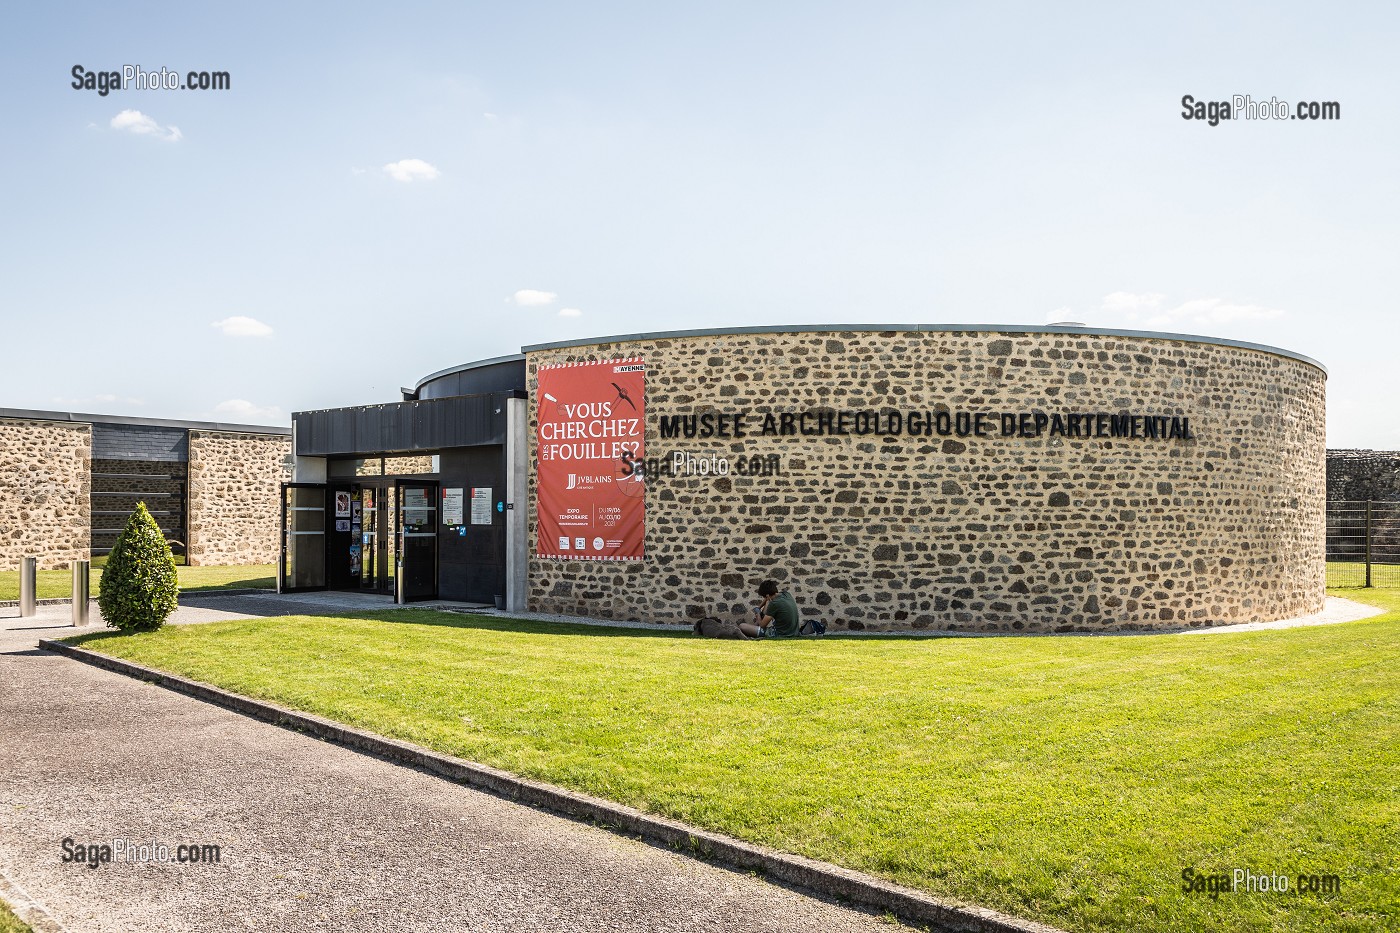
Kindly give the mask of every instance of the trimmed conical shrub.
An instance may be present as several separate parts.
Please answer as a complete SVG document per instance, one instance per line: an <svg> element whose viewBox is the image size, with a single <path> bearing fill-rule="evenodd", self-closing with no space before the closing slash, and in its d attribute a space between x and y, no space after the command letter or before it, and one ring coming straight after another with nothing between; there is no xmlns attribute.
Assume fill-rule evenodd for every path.
<svg viewBox="0 0 1400 933"><path fill-rule="evenodd" d="M178 579L173 553L143 501L131 515L109 556L99 582L99 605L104 621L127 633L157 630L177 605Z"/></svg>

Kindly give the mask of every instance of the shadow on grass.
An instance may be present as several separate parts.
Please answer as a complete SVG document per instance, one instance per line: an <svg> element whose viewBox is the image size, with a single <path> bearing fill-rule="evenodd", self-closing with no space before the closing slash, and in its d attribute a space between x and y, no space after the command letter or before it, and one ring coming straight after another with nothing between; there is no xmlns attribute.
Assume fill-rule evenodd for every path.
<svg viewBox="0 0 1400 933"><path fill-rule="evenodd" d="M232 580L217 584L181 584L180 589L181 593L187 593L192 595L204 593L216 594L223 590L232 590L253 589L271 592L276 589L275 578L265 577L250 577L246 579Z"/></svg>
<svg viewBox="0 0 1400 933"><path fill-rule="evenodd" d="M92 642L115 638L127 637L129 633L118 631L101 631L64 638L56 638L52 640L77 647Z"/></svg>

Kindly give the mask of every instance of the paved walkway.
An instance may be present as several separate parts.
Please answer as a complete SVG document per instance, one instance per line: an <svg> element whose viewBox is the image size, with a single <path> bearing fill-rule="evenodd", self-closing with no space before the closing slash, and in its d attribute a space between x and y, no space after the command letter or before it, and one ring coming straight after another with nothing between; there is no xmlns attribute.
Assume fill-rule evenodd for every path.
<svg viewBox="0 0 1400 933"><path fill-rule="evenodd" d="M887 931L890 925L871 915L836 905L255 721L175 693L34 649L37 639L70 634L68 607L43 607L38 617L20 620L15 609L0 610L0 882L0 893L20 907L37 902L59 925L36 928L78 931L414 930L435 931ZM106 864L95 870L61 861L65 836L79 843L201 843L221 846L220 864ZM202 608L205 618L234 613Z"/></svg>

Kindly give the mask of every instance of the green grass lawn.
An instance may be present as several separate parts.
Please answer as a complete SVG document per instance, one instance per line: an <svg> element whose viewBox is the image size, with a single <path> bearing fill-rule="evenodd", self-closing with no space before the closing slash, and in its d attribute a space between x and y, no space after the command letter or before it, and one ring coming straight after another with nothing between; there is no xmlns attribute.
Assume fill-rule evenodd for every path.
<svg viewBox="0 0 1400 933"><path fill-rule="evenodd" d="M0 933L32 933L31 928L26 924L19 920L4 902L0 900Z"/></svg>
<svg viewBox="0 0 1400 933"><path fill-rule="evenodd" d="M1373 620L1332 626L1213 635L895 640L847 638L774 642L712 641L666 633L556 625L408 610L338 618L281 617L169 628L147 635L79 638L91 648L767 845L859 869L943 896L1078 930L1379 930L1400 928L1400 801L1400 589L1364 594L1391 611ZM1181 874L1185 870L1337 874L1340 894L1184 894Z"/></svg>
<svg viewBox="0 0 1400 933"><path fill-rule="evenodd" d="M243 566L177 566L182 593L207 590L253 588L275 588L275 566L271 564ZM37 598L70 598L72 593L71 570L39 570L36 575ZM0 571L0 600L17 600L19 596L19 571ZM90 591L94 597L99 593L101 570L94 566L91 571Z"/></svg>
<svg viewBox="0 0 1400 933"><path fill-rule="evenodd" d="M1352 590L1365 588L1366 564L1358 562L1340 562L1328 561L1326 574L1328 588ZM1400 588L1400 565L1372 563L1372 583L1374 588ZM1338 595L1356 595L1351 593Z"/></svg>

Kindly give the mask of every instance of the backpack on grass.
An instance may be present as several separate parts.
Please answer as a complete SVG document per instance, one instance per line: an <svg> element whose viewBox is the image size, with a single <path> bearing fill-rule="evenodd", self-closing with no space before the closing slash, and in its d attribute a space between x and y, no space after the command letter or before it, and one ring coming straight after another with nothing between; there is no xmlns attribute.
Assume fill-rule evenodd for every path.
<svg viewBox="0 0 1400 933"><path fill-rule="evenodd" d="M816 636L824 635L827 631L827 627L825 623L818 620L808 620L802 624L799 630L799 635Z"/></svg>
<svg viewBox="0 0 1400 933"><path fill-rule="evenodd" d="M694 633L702 637L729 639L744 639L745 637L739 628L738 623L727 621L714 617L706 617L697 621L693 627Z"/></svg>

